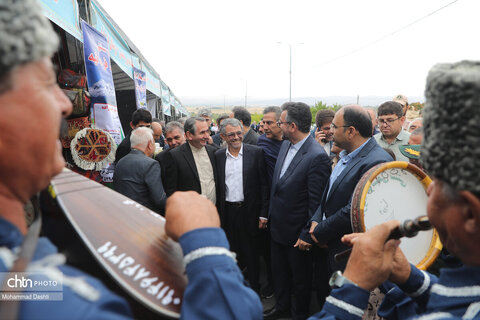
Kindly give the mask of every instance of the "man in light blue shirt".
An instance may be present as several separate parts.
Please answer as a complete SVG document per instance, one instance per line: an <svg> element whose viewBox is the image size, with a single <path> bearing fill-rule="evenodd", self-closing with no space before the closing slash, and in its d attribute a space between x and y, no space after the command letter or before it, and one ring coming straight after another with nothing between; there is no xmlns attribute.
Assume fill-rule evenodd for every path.
<svg viewBox="0 0 480 320"><path fill-rule="evenodd" d="M332 122L335 145L344 150L340 154L340 159L330 178L327 189L323 194L321 202L314 215L310 228L310 233L313 239L321 245L328 246L329 267L331 272L345 267L345 263L336 263L333 258L335 254L346 249L340 240L343 235L352 232L350 215L351 199L356 185L360 179L369 169L377 164L394 160L372 138L372 123L368 112L360 106L356 105L344 107L337 112Z"/></svg>
<svg viewBox="0 0 480 320"><path fill-rule="evenodd" d="M265 319L275 319L281 317L291 317L300 319L308 317L311 290L312 264L312 252L310 251L313 241L309 234L307 225L319 204L331 170L331 162L323 147L312 138L309 134L312 117L310 109L307 104L291 102L283 105L278 125L282 131L285 140L280 149L273 176L270 197L269 216L271 239L272 272L275 291L276 305L271 309L265 311L264 315ZM295 298L292 302L292 293Z"/></svg>

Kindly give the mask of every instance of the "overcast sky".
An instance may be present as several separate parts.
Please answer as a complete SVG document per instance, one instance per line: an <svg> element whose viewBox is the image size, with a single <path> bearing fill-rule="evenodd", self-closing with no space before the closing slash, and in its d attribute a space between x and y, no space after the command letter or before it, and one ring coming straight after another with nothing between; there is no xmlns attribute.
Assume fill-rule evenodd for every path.
<svg viewBox="0 0 480 320"><path fill-rule="evenodd" d="M249 98L289 98L289 43L292 44L292 101L295 97L356 96L391 96L400 93L410 96L422 96L428 70L437 62L453 62L466 59L480 59L480 1L476 0L382 0L302 0L290 1L244 0L240 1L220 0L134 0L98 0L102 6L136 45L180 100L195 97L206 97L221 101L245 96L246 85ZM454 1L454 3L431 15L430 14Z"/></svg>

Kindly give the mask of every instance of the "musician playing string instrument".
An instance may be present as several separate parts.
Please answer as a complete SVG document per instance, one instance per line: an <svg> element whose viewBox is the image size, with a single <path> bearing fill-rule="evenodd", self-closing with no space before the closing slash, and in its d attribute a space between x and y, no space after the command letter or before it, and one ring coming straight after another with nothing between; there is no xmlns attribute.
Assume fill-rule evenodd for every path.
<svg viewBox="0 0 480 320"><path fill-rule="evenodd" d="M19 247L22 243L27 231L22 205L38 192L47 186L52 177L59 173L65 165L61 152L61 146L58 139L62 117L68 116L72 110L71 103L58 86L50 58L57 48L58 40L49 22L42 14L42 10L35 0L2 0L0 7L0 124L0 278L4 290L7 278L12 276L4 273L11 269L17 259ZM39 238L32 261L26 270L36 270L36 275L31 279L45 281L63 279L62 298L58 301L21 301L18 309L18 304L5 300L4 296L18 292L2 292L0 317L5 318L8 311L14 308L19 311L16 317L23 319L88 319L122 319L131 317L130 309L126 302L112 293L96 279L64 264L65 259L47 238Z"/></svg>

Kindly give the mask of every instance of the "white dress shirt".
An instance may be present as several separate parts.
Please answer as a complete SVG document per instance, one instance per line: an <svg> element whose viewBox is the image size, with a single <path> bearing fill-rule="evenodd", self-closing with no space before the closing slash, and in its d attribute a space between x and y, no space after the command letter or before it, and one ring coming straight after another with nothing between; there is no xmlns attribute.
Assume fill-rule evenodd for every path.
<svg viewBox="0 0 480 320"><path fill-rule="evenodd" d="M225 179L226 191L225 196L225 200L229 202L239 202L244 201L243 184L243 143L237 157L236 157L231 154L227 147L226 150Z"/></svg>
<svg viewBox="0 0 480 320"><path fill-rule="evenodd" d="M308 134L304 139L300 141L295 144L290 144L289 150L287 152L281 171L280 175L280 179L284 174L288 168L291 162L300 148L301 148L306 140L309 136Z"/></svg>

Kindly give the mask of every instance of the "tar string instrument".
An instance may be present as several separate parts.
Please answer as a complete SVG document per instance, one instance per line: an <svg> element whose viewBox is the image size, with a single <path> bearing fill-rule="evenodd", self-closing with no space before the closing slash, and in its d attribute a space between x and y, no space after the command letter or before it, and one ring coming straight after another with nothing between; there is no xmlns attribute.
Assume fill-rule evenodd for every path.
<svg viewBox="0 0 480 320"><path fill-rule="evenodd" d="M49 188L50 193L93 258L104 271L128 296L127 300L137 302L142 308L132 307L135 318L178 318L187 281L182 251L180 245L167 237L164 229L165 219L156 213L128 198L102 185L69 170L65 170L53 179ZM150 310L150 316L146 316L140 309ZM76 249L73 254L81 254Z"/></svg>

